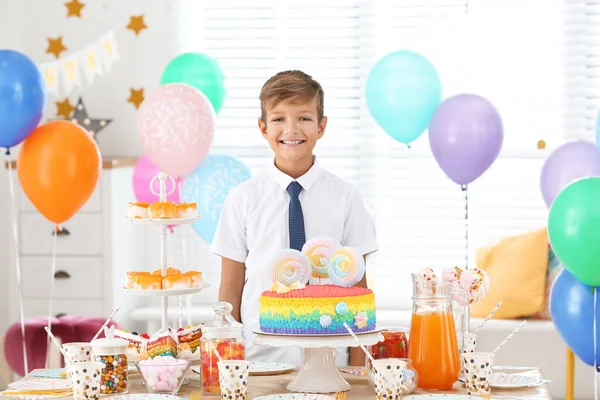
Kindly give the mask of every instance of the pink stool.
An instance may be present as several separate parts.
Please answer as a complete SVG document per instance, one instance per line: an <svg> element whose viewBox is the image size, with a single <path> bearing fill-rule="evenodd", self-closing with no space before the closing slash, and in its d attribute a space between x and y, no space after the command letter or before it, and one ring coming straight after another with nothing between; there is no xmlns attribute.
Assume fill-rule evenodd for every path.
<svg viewBox="0 0 600 400"><path fill-rule="evenodd" d="M34 369L45 368L48 336L44 328L48 324L48 319L44 317L25 321L25 327L26 347L29 372ZM19 321L8 328L4 340L4 349L7 362L11 369L20 376L25 376L21 328ZM55 337L59 338L62 343L79 341L72 327L65 324L58 318L52 319L52 332Z"/></svg>
<svg viewBox="0 0 600 400"><path fill-rule="evenodd" d="M102 326L106 320L106 318L89 317L67 315L59 318L61 322L73 329L78 342L90 342L94 336ZM113 321L108 323L108 327L115 325L115 329L120 328L119 324ZM104 338L104 333L102 332L99 336L99 338Z"/></svg>

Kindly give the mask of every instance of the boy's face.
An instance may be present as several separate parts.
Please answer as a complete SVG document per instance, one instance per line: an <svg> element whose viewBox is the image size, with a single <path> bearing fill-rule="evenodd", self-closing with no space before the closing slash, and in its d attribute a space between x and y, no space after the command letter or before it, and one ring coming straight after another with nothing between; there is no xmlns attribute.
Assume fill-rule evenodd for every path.
<svg viewBox="0 0 600 400"><path fill-rule="evenodd" d="M314 148L318 139L322 137L324 133L327 121L327 117L323 117L320 123L318 122L317 105L316 98L311 101L302 103L284 101L267 110L265 120L259 118L259 127L264 138L267 139L277 158L288 161L300 160L308 157L312 157Z"/></svg>

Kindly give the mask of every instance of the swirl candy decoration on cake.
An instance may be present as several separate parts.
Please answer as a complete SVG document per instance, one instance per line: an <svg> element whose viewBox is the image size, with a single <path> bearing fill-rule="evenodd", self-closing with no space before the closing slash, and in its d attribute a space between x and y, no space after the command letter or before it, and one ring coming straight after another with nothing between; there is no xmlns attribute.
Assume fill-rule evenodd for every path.
<svg viewBox="0 0 600 400"><path fill-rule="evenodd" d="M328 271L329 277L333 284L343 287L351 287L361 281L365 273L366 269L365 263L363 257L359 254L355 248L349 247L341 247L333 253L329 262Z"/></svg>
<svg viewBox="0 0 600 400"><path fill-rule="evenodd" d="M308 240L302 248L302 252L307 256L310 261L311 267L311 273L314 278L325 279L329 277L328 266L331 258L335 251L342 247L341 244L331 237L319 236Z"/></svg>
<svg viewBox="0 0 600 400"><path fill-rule="evenodd" d="M274 258L271 263L271 279L274 284L278 282L289 287L293 284L297 283L306 284L310 277L310 273L311 269L308 257L299 251L294 249L286 249L280 251Z"/></svg>

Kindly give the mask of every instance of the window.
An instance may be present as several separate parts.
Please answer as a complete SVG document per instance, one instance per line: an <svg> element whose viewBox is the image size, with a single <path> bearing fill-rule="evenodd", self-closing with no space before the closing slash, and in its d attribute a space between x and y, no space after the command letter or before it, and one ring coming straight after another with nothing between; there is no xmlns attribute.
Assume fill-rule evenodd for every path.
<svg viewBox="0 0 600 400"><path fill-rule="evenodd" d="M258 92L266 79L282 69L302 69L321 82L326 92L325 108L331 122L316 152L324 167L358 185L376 220L380 248L369 271L378 293L379 306L386 309L410 304L410 271L424 267L473 266L475 249L492 243L504 237L545 226L547 213L539 192L539 171L547 152L536 149L539 139L551 147L573 137L591 137L600 80L597 70L599 46L586 45L577 27L583 19L591 31L600 13L596 0L390 0L306 1L301 4L282 1L234 1L215 3L180 0L181 31L179 35L181 51L201 51L217 58L227 78L228 98L217 119L217 133L212 151L238 155L257 174L273 157L255 125L259 112ZM404 48L422 53L434 63L442 79L444 98L466 92L481 94L495 105L503 118L505 138L502 154L492 168L464 192L444 176L431 154L426 133L409 149L390 138L375 125L366 107L363 88L371 67L383 54ZM208 246L198 237L188 233L207 281L218 288L219 260L208 253Z"/></svg>

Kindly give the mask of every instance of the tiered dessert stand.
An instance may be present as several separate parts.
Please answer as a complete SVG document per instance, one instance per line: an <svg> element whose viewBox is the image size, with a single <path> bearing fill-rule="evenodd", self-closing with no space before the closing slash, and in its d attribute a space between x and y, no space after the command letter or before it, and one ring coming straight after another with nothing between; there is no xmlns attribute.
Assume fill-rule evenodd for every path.
<svg viewBox="0 0 600 400"><path fill-rule="evenodd" d="M142 224L152 224L158 226L161 240L160 250L162 275L166 277L168 265L167 242L168 226L172 225L191 224L202 217L194 218L156 219L125 218L133 223ZM199 293L203 289L208 288L209 284L205 284L198 288L179 289L157 290L146 290L124 289L125 291L134 295L145 296L161 297L162 313L162 330L167 330L168 326L168 297L173 296L181 296ZM167 202L167 196L173 193L175 189L175 180L168 174L161 172L151 180L150 185L151 192L159 197L159 202ZM171 190L167 193L166 188L166 179L171 179L172 186ZM153 186L156 179L159 179L159 193L155 192ZM180 315L182 312L182 308L180 304ZM181 314L179 319L181 322Z"/></svg>
<svg viewBox="0 0 600 400"><path fill-rule="evenodd" d="M304 349L303 362L295 379L288 384L287 389L293 392L310 393L330 393L350 390L351 386L341 375L335 364L335 347L357 347L359 343L349 334L325 335L291 335L273 334L255 331L254 343L258 345L266 345L274 347L287 347L296 346ZM365 346L374 345L384 339L380 329L368 332L355 333L361 344Z"/></svg>

